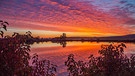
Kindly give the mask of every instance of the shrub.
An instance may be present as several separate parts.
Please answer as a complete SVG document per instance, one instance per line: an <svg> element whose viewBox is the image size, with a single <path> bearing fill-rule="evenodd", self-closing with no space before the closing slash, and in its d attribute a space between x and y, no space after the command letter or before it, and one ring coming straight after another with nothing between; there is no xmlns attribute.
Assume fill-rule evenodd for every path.
<svg viewBox="0 0 135 76"><path fill-rule="evenodd" d="M7 22L3 21L0 20L1 26L3 27L0 27L1 28L0 31L1 38L0 39L0 76L54 76L56 71L56 66L52 64L51 64L49 60L38 60L38 56L33 56L33 65L30 65L29 63L29 59L30 61L31 57L29 53L30 51L30 46L25 42L30 38L32 38L31 33L30 31L26 32L26 34L22 35L18 34L20 33L15 33L11 36L13 37L8 36L4 36L4 30L8 30L6 28L6 24L9 25ZM45 70L42 70L43 69Z"/></svg>
<svg viewBox="0 0 135 76"><path fill-rule="evenodd" d="M88 56L89 60L88 62L79 61L75 61L73 53L72 55L71 53L68 57L67 62L66 60L65 64L68 68L66 69L69 71L69 75L72 76L134 76L135 74L135 55L130 55L132 56L128 58L124 53L124 48L126 48L125 44L122 43L118 45L111 45L113 44L107 45L103 45L101 46L101 50L99 50L99 52L100 56L96 57L95 57L92 55Z"/></svg>

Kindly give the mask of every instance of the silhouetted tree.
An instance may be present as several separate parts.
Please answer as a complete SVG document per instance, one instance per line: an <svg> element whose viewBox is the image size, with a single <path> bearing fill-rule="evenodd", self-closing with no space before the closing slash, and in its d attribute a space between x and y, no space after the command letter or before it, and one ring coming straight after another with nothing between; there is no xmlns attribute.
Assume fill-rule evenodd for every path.
<svg viewBox="0 0 135 76"><path fill-rule="evenodd" d="M60 40L65 40L66 38L66 33L62 33L64 34L60 35Z"/></svg>

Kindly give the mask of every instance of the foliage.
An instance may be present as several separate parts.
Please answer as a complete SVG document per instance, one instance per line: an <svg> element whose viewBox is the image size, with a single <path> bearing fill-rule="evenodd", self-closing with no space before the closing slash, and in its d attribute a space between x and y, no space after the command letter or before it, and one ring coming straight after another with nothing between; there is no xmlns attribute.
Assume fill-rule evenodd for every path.
<svg viewBox="0 0 135 76"><path fill-rule="evenodd" d="M0 27L0 36L1 34L2 38L4 33L2 29L5 29L3 30L7 31L6 25L9 25L8 22L0 20L0 25L3 27Z"/></svg>
<svg viewBox="0 0 135 76"><path fill-rule="evenodd" d="M95 57L92 55L88 56L89 60L88 62L79 61L75 61L74 56L75 55L71 54L68 56L68 60L65 63L65 64L68 68L67 69L69 72L69 76L134 76L135 74L135 55L131 55L131 57L129 58L125 55L124 54L124 48L126 48L125 44L121 43L123 44L115 45L111 45L113 44L107 45L103 45L101 46L101 50L99 50L99 52L100 56L96 57Z"/></svg>
<svg viewBox="0 0 135 76"><path fill-rule="evenodd" d="M45 60L39 61L38 56L39 55L35 54L32 59L33 59L33 63L32 61L33 67L33 71L32 76L55 76L54 72L55 74L56 71L56 67L58 66L51 64L49 60Z"/></svg>
<svg viewBox="0 0 135 76"><path fill-rule="evenodd" d="M26 72L30 72L28 69L32 68L29 66L29 62L27 61L31 58L30 57L28 52L30 51L29 47L30 48L28 45L24 44L23 45L20 41L10 38L9 39L5 39L0 41L0 73L1 71L0 75L1 74L0 76L5 76L12 75L10 76L16 75L20 75L20 72L22 73L21 75L26 75Z"/></svg>
<svg viewBox="0 0 135 76"><path fill-rule="evenodd" d="M13 37L7 36L4 37L4 30L8 30L6 28L6 24L9 25L7 22L3 21L0 20L1 26L2 26L0 30L1 31L0 36L1 34L2 38L0 38L0 76L54 76L54 74L56 71L56 66L52 64L51 64L49 60L39 60L37 55L35 56L33 56L33 65L31 65L29 64L31 57L29 53L30 51L30 46L27 44L26 43L29 38L32 38L31 34L33 34L29 31L25 33L27 34L21 35L19 33L15 33L11 36ZM44 70L41 69L43 68Z"/></svg>

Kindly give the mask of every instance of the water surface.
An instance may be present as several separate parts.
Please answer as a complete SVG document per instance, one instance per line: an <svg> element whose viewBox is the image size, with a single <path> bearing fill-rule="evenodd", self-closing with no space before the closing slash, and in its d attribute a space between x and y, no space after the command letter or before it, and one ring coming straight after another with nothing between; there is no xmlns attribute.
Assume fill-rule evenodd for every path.
<svg viewBox="0 0 135 76"><path fill-rule="evenodd" d="M66 61L69 54L73 54L75 55L75 59L78 61L79 60L87 61L89 56L91 55L89 54L94 54L92 55L97 56L99 55L98 52L101 48L101 45L114 44L119 44L121 43L116 43L100 42L101 43L93 42L66 42L67 46L66 44L66 47L62 47L59 43L44 42L42 43L35 43L32 45L31 46L31 50L30 54L33 55L31 54L37 53L39 55L40 59L47 59L51 61L52 63L57 65L58 66L57 69L57 76L67 76L66 66L65 68L64 63ZM135 54L135 44L133 43L125 43L127 47L126 49L125 47L125 51L124 53L129 56L131 54Z"/></svg>

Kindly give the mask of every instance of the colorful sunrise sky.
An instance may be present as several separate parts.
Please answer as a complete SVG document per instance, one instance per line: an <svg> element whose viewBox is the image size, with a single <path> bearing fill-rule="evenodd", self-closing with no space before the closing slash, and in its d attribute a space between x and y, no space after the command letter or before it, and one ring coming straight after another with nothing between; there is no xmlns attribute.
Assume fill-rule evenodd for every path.
<svg viewBox="0 0 135 76"><path fill-rule="evenodd" d="M135 34L135 0L0 0L0 20L3 20L9 22L8 30L5 34L13 34L13 32L26 33L24 32L30 31L32 32L34 36L47 37L53 37L61 35L62 33L66 33L68 37L69 36L78 36L82 37L87 36L85 37L98 36L96 37L103 36L115 36L129 34Z"/></svg>

